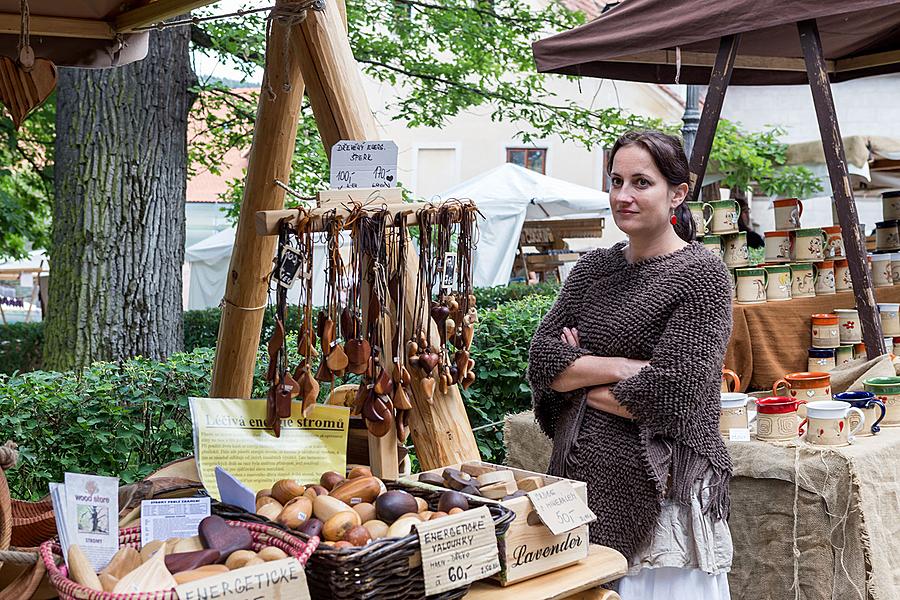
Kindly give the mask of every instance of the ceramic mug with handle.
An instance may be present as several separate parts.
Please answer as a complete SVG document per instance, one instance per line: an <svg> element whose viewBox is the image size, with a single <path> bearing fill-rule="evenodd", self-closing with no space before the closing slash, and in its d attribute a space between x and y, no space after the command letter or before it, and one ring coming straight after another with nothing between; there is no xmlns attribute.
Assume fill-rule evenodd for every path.
<svg viewBox="0 0 900 600"><path fill-rule="evenodd" d="M800 228L800 221L803 210L802 202L796 198L774 200L775 226L778 231L787 231Z"/></svg>
<svg viewBox="0 0 900 600"><path fill-rule="evenodd" d="M798 409L805 401L795 398L779 396L773 396L756 400L757 408L757 439L764 441L789 441L797 439L799 435L799 427L800 419L798 415Z"/></svg>
<svg viewBox="0 0 900 600"><path fill-rule="evenodd" d="M831 387L830 374L826 372L796 372L787 374L773 384L772 392L774 396L779 396L778 390L782 386L786 388L788 396L810 402L820 400L831 400Z"/></svg>
<svg viewBox="0 0 900 600"><path fill-rule="evenodd" d="M805 440L810 444L825 446L845 446L851 443L865 425L865 414L858 408L852 406L845 402L833 400L810 401L807 405L807 417L801 424L801 429L805 428ZM855 427L850 424L850 414L856 415L858 420Z"/></svg>
<svg viewBox="0 0 900 600"><path fill-rule="evenodd" d="M734 200L720 200L705 204L704 208L709 207L712 216L709 225L709 229L711 233L718 234L737 233L738 229L738 222L741 212L740 204Z"/></svg>
<svg viewBox="0 0 900 600"><path fill-rule="evenodd" d="M834 395L834 400L845 402L863 412L865 416L865 421L868 425L859 431L858 436L869 436L877 434L880 430L880 424L886 414L886 408L883 402L875 397L875 393L864 391L852 391L839 393ZM859 419L855 419L855 415L850 415L849 420L849 425L854 428Z"/></svg>
<svg viewBox="0 0 900 600"><path fill-rule="evenodd" d="M723 436L728 436L731 429L748 429L752 423L756 420L757 416L750 417L748 409L748 405L750 398L747 394L741 393L722 393L720 397L720 418L719 429Z"/></svg>
<svg viewBox="0 0 900 600"><path fill-rule="evenodd" d="M734 392L739 392L741 385L741 381L737 373L732 370L723 367L722 371L721 390L723 393Z"/></svg>

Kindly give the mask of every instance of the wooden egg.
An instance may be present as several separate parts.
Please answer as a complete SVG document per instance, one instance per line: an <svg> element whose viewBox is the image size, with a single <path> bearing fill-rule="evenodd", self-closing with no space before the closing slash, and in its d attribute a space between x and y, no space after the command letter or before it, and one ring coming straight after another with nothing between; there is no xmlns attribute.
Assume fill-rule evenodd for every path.
<svg viewBox="0 0 900 600"><path fill-rule="evenodd" d="M419 497L415 497L415 500L417 504L418 508L417 512L421 512L425 511L429 508L427 503L424 499Z"/></svg>
<svg viewBox="0 0 900 600"><path fill-rule="evenodd" d="M357 512L351 511L342 512L335 515L325 522L323 528L323 534L326 540L338 541L344 539L344 537L352 528L361 524Z"/></svg>
<svg viewBox="0 0 900 600"><path fill-rule="evenodd" d="M290 501L283 509L277 518L277 522L291 529L297 529L303 525L313 514L313 504L308 497L300 496Z"/></svg>
<svg viewBox="0 0 900 600"><path fill-rule="evenodd" d="M313 501L313 514L318 518L324 522L336 514L342 512L349 511L354 512L351 507L343 502L331 496L317 496Z"/></svg>
<svg viewBox="0 0 900 600"><path fill-rule="evenodd" d="M291 479L282 479L275 483L272 488L272 496L284 506L295 497L302 496L305 491L305 487L296 481Z"/></svg>
<svg viewBox="0 0 900 600"><path fill-rule="evenodd" d="M371 539L379 539L385 537L387 537L389 529L388 525L382 521L375 519L363 523L363 525L369 533Z"/></svg>
<svg viewBox="0 0 900 600"><path fill-rule="evenodd" d="M448 513L441 511L436 511L431 514L431 515L429 520L433 520L444 517L448 516Z"/></svg>
<svg viewBox="0 0 900 600"><path fill-rule="evenodd" d="M356 466L349 471L347 478L350 479L354 479L358 477L371 477L372 473L370 468L366 466Z"/></svg>
<svg viewBox="0 0 900 600"><path fill-rule="evenodd" d="M246 565L248 561L254 558L257 558L257 554L250 550L238 550L231 553L225 561L225 566L230 570L234 570L242 567Z"/></svg>
<svg viewBox="0 0 900 600"><path fill-rule="evenodd" d="M275 504L280 507L284 506L277 500L271 496L261 496L256 501L256 506L257 512L263 506L270 504Z"/></svg>
<svg viewBox="0 0 900 600"><path fill-rule="evenodd" d="M353 510L357 512L360 516L362 523L372 520L376 518L376 510L374 504L363 502L353 506Z"/></svg>
<svg viewBox="0 0 900 600"><path fill-rule="evenodd" d="M377 518L387 523L392 523L398 519L401 515L418 512L418 505L413 495L401 490L391 490L381 495L375 500L376 514Z"/></svg>
<svg viewBox="0 0 900 600"><path fill-rule="evenodd" d="M413 526L421 522L418 517L408 517L403 519L399 519L390 526L387 537L403 537L410 534Z"/></svg>
<svg viewBox="0 0 900 600"><path fill-rule="evenodd" d="M344 477L337 473L332 471L322 473L320 480L320 485L330 492L336 485L345 479Z"/></svg>
<svg viewBox="0 0 900 600"><path fill-rule="evenodd" d="M450 490L449 490L442 493L438 502L438 510L452 514L451 509L458 507L462 510L466 510L470 507L468 501L462 493Z"/></svg>
<svg viewBox="0 0 900 600"><path fill-rule="evenodd" d="M307 486L304 496L309 498L312 500L316 497L322 495L327 495L330 493L322 485L313 485Z"/></svg>
<svg viewBox="0 0 900 600"><path fill-rule="evenodd" d="M345 534L344 539L346 541L357 547L366 545L371 540L371 536L368 530L362 526L354 526Z"/></svg>
<svg viewBox="0 0 900 600"><path fill-rule="evenodd" d="M460 507L455 507L450 509L448 513L449 515L453 515L458 514L464 512L465 509L464 509Z"/></svg>
<svg viewBox="0 0 900 600"><path fill-rule="evenodd" d="M287 553L275 546L266 546L260 550L256 555L265 562L284 559L288 557Z"/></svg>
<svg viewBox="0 0 900 600"><path fill-rule="evenodd" d="M324 523L319 519L314 517L307 520L299 530L300 532L312 537L321 537Z"/></svg>
<svg viewBox="0 0 900 600"><path fill-rule="evenodd" d="M257 510L257 514L266 518L270 520L275 521L283 510L282 504L276 502L274 503L266 504L261 507Z"/></svg>

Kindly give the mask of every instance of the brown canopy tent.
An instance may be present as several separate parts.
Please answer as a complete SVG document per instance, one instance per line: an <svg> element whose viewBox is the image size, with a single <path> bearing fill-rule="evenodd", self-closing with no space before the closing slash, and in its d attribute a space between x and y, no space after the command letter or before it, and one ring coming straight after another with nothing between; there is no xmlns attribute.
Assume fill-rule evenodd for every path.
<svg viewBox="0 0 900 600"><path fill-rule="evenodd" d="M728 83L764 85L809 84L811 89L860 316L869 358L884 354L882 333L847 166L829 82L900 71L900 0L732 0L724 3L705 0L626 0L588 24L541 40L533 45L538 71L659 83L706 83L710 84L690 162L692 181L702 181ZM699 186L694 186L693 195L699 194Z"/></svg>

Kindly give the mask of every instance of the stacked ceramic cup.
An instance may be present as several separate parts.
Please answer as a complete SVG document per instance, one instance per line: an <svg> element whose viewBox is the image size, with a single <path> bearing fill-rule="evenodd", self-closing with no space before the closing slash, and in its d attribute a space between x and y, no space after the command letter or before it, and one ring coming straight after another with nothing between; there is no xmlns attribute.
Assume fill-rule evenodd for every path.
<svg viewBox="0 0 900 600"><path fill-rule="evenodd" d="M763 268L750 268L750 256L746 233L739 231L738 223L741 213L741 206L737 201L730 199L728 190L721 190L722 196L720 200L712 202L687 202L694 221L698 238L706 248L721 258L729 268L732 278L732 296L738 303L747 304L762 303L766 301L766 290L769 276Z"/></svg>
<svg viewBox="0 0 900 600"><path fill-rule="evenodd" d="M882 193L882 212L883 220L875 223L875 251L869 255L869 266L874 287L888 287L900 282L900 191Z"/></svg>

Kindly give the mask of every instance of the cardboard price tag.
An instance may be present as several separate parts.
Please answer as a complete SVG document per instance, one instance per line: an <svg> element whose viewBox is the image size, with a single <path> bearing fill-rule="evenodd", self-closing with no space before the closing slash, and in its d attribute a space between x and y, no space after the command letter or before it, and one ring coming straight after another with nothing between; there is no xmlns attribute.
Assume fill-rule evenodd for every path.
<svg viewBox="0 0 900 600"><path fill-rule="evenodd" d="M548 486L537 489L527 493L539 517L554 535L559 535L596 520L596 516L576 493L570 482L566 481L560 481Z"/></svg>
<svg viewBox="0 0 900 600"><path fill-rule="evenodd" d="M747 442L751 441L750 430L749 428L730 428L729 431L729 441L736 441Z"/></svg>
<svg viewBox="0 0 900 600"><path fill-rule="evenodd" d="M465 512L416 525L420 543L426 595L430 595L462 587L500 571L500 567L494 523L487 507L483 506Z"/></svg>
<svg viewBox="0 0 900 600"><path fill-rule="evenodd" d="M233 571L186 583L176 587L175 592L180 600L206 600L214 598L224 600L259 600L264 598L274 600L309 600L310 596L304 570L299 561L293 557L238 569Z"/></svg>

